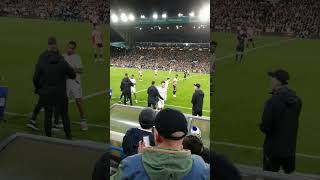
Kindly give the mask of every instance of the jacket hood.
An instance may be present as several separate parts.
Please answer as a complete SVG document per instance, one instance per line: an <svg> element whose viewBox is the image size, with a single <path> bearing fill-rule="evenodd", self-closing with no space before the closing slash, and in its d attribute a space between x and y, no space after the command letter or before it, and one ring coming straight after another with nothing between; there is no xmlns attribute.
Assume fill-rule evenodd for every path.
<svg viewBox="0 0 320 180"><path fill-rule="evenodd" d="M56 64L60 62L61 60L61 56L58 51L47 51L47 57L49 61L48 63L51 64Z"/></svg>
<svg viewBox="0 0 320 180"><path fill-rule="evenodd" d="M275 91L274 92L273 94L278 97L279 97L281 101L283 101L286 105L291 106L298 103L299 99L295 92L295 91L292 90L285 86L285 87L280 88Z"/></svg>
<svg viewBox="0 0 320 180"><path fill-rule="evenodd" d="M192 166L192 159L191 152L188 150L178 150L158 148L154 148L150 147L152 148L146 148L142 156L143 165L149 177L153 180L176 179L181 179L191 170Z"/></svg>

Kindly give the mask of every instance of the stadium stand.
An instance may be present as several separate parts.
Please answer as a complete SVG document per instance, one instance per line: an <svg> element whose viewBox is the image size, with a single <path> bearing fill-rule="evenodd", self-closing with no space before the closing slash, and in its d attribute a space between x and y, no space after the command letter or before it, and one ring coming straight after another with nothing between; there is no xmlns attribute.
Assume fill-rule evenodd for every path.
<svg viewBox="0 0 320 180"><path fill-rule="evenodd" d="M215 0L211 10L211 28L217 31L221 31L225 32L236 31L241 26L255 26L256 31L260 32L275 33L282 33L297 36L295 37L312 38L320 38L320 2L316 0L281 0L277 1L267 0L248 0L244 1L238 0Z"/></svg>
<svg viewBox="0 0 320 180"><path fill-rule="evenodd" d="M168 70L171 68L176 71L188 71L196 73L209 73L210 69L210 55L208 47L204 49L200 48L190 48L170 47L148 47L142 46L128 52L125 52L125 50L118 49L114 49L111 53L111 64L117 67L127 67L136 68L140 67L144 69L152 69L155 67L161 70ZM153 61L155 63L149 63Z"/></svg>
<svg viewBox="0 0 320 180"><path fill-rule="evenodd" d="M35 18L48 19L70 21L91 21L97 17L100 22L109 23L109 1L97 0L99 1L91 0L43 0L4 0L0 2L0 16L18 17L25 18Z"/></svg>

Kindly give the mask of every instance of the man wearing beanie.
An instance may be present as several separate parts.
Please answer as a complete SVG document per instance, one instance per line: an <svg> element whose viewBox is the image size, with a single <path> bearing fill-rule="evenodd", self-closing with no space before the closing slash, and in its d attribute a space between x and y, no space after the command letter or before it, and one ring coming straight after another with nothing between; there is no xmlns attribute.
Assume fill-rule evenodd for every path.
<svg viewBox="0 0 320 180"><path fill-rule="evenodd" d="M283 69L279 69L268 73L271 79L272 96L266 101L264 109L260 126L260 130L265 134L265 137L263 149L263 170L277 172L282 168L285 173L292 173L295 169L295 159L297 139L299 120L302 104L300 99L293 90L289 89L288 84L289 77L289 73Z"/></svg>
<svg viewBox="0 0 320 180"><path fill-rule="evenodd" d="M156 114L154 110L147 108L143 110L142 110L139 116L139 118L140 128L132 128L127 131L124 137L122 142L122 146L124 153L128 156L134 155L138 153L139 141L141 141L145 136L149 137L151 147L152 146L154 146L154 139L152 130L154 125L154 121Z"/></svg>
<svg viewBox="0 0 320 180"><path fill-rule="evenodd" d="M141 180L189 180L193 179L202 180L206 180L210 178L209 171L210 167L203 160L199 155L191 155L191 151L183 149L182 144L184 138L188 132L188 124L184 115L179 111L172 109L164 109L158 113L155 119L155 127L154 131L155 147L145 147L142 141L139 144L139 154L125 158L120 164L118 172L110 178L116 180L120 179Z"/></svg>

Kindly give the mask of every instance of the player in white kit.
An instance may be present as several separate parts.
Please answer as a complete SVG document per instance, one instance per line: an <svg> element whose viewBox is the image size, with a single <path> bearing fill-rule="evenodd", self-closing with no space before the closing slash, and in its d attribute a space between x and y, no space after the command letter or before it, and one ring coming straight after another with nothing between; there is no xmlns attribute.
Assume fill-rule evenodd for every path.
<svg viewBox="0 0 320 180"><path fill-rule="evenodd" d="M154 73L155 73L155 77L157 77L158 73L158 69L156 67Z"/></svg>
<svg viewBox="0 0 320 180"><path fill-rule="evenodd" d="M131 93L134 94L135 102L137 103L138 102L136 96L136 80L134 79L134 75L132 74L130 78L131 83L132 81L133 86L131 86Z"/></svg>
<svg viewBox="0 0 320 180"><path fill-rule="evenodd" d="M173 97L176 97L177 85L178 77L178 73L175 78L173 80Z"/></svg>
<svg viewBox="0 0 320 180"><path fill-rule="evenodd" d="M142 81L142 74L143 76L141 66L139 69L139 80Z"/></svg>
<svg viewBox="0 0 320 180"><path fill-rule="evenodd" d="M249 47L249 43L251 43L252 47L255 48L255 43L254 45L253 37L254 31L252 27L248 27L246 31L247 39L247 49Z"/></svg>
<svg viewBox="0 0 320 180"><path fill-rule="evenodd" d="M166 82L165 80L165 88L168 89L169 88L170 78L167 78Z"/></svg>
<svg viewBox="0 0 320 180"><path fill-rule="evenodd" d="M98 25L94 25L94 28L91 35L92 41L94 48L94 59L95 63L97 61L103 61L103 36L102 32L99 27Z"/></svg>
<svg viewBox="0 0 320 180"><path fill-rule="evenodd" d="M68 98L74 98L78 108L80 116L80 128L83 132L88 130L87 121L85 117L84 112L82 100L82 94L81 79L80 75L83 71L82 62L81 63L81 58L77 53L76 55L75 50L77 45L75 41L70 41L68 45L68 48L67 53L63 55L64 58L68 63L74 70L76 74L76 78L74 80L70 79L67 79L67 94Z"/></svg>
<svg viewBox="0 0 320 180"><path fill-rule="evenodd" d="M169 74L171 74L172 70L172 68L169 69Z"/></svg>
<svg viewBox="0 0 320 180"><path fill-rule="evenodd" d="M159 110L164 109L165 102L167 98L167 88L165 87L166 85L165 81L162 81L161 84L160 88L159 86L158 89L160 95L163 99L164 100L160 99L159 100L157 104Z"/></svg>

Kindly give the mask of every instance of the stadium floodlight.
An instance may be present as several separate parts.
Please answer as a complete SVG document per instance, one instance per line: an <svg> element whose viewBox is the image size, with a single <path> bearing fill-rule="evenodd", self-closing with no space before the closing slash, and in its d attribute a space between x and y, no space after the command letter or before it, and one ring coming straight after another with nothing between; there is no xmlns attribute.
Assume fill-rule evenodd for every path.
<svg viewBox="0 0 320 180"><path fill-rule="evenodd" d="M121 13L120 18L122 22L127 22L128 20L128 18L126 14L125 13Z"/></svg>
<svg viewBox="0 0 320 180"><path fill-rule="evenodd" d="M128 18L130 22L131 21L134 21L135 19L135 18L133 14L129 14Z"/></svg>
<svg viewBox="0 0 320 180"><path fill-rule="evenodd" d="M152 17L154 19L158 19L158 14L156 13L154 13Z"/></svg>
<svg viewBox="0 0 320 180"><path fill-rule="evenodd" d="M179 12L178 17L182 17L183 15L184 14L180 13Z"/></svg>
<svg viewBox="0 0 320 180"><path fill-rule="evenodd" d="M200 10L199 15L199 20L203 22L207 22L210 21L210 5L206 5Z"/></svg>
<svg viewBox="0 0 320 180"><path fill-rule="evenodd" d="M146 17L143 15L140 16L141 19L145 19Z"/></svg>
<svg viewBox="0 0 320 180"><path fill-rule="evenodd" d="M118 16L116 14L112 14L111 16L111 20L113 23L117 23L119 20Z"/></svg>
<svg viewBox="0 0 320 180"><path fill-rule="evenodd" d="M190 17L194 17L195 15L195 13L194 12L190 12L189 15Z"/></svg>
<svg viewBox="0 0 320 180"><path fill-rule="evenodd" d="M166 19L167 18L167 14L165 13L163 13L162 16L163 19Z"/></svg>

